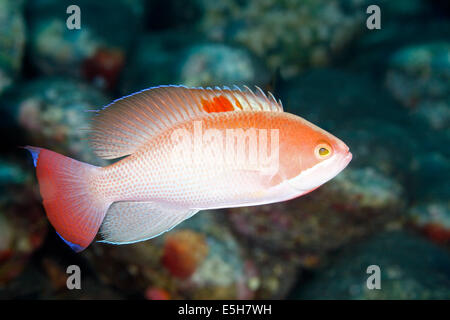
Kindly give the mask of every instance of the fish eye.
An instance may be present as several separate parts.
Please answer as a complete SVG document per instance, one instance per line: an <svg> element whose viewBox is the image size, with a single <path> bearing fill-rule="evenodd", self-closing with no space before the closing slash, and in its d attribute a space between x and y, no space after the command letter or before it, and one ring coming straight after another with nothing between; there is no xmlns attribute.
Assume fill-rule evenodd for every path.
<svg viewBox="0 0 450 320"><path fill-rule="evenodd" d="M327 158L331 155L332 151L332 150L331 146L325 143L320 143L315 149L315 156L320 160L326 159Z"/></svg>
<svg viewBox="0 0 450 320"><path fill-rule="evenodd" d="M328 155L329 151L327 148L323 147L319 149L319 154L320 156L324 156Z"/></svg>

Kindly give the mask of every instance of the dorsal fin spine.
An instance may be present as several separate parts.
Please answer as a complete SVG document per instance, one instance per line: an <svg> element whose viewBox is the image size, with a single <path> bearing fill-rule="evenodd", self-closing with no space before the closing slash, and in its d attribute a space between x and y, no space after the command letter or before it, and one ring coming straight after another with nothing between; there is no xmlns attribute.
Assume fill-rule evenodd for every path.
<svg viewBox="0 0 450 320"><path fill-rule="evenodd" d="M161 103L161 105L165 106L165 109L163 110L160 109L162 113L164 113L167 117L169 121L171 120L168 113L172 114L175 120L180 121L178 118L166 102L158 96L154 97ZM155 105L157 105L156 103ZM164 95L164 92L163 93Z"/></svg>
<svg viewBox="0 0 450 320"><path fill-rule="evenodd" d="M150 121L161 130L163 128L160 128L158 123L147 113L146 108L138 108L135 106L133 106L133 110L134 110L142 117ZM139 118L139 122L143 124L144 126L148 127L148 125L144 122L143 122L141 118L137 117ZM153 131L154 131L153 127L152 130Z"/></svg>
<svg viewBox="0 0 450 320"><path fill-rule="evenodd" d="M163 91L164 97L168 100L172 107L176 109L177 111L177 112L181 118L180 120L183 121L187 120L187 119L181 110L183 110L185 113L186 111L186 116L190 117L189 116L186 109L185 110L183 104L181 104L181 108L178 108L177 104L174 101L168 92L166 88L164 88Z"/></svg>
<svg viewBox="0 0 450 320"><path fill-rule="evenodd" d="M150 108L147 109L158 119L156 120L158 120L164 125L162 126L167 126L167 123L160 116ZM146 106L139 101L137 102L142 108L146 108ZM148 102L153 106L155 106L156 105L152 102ZM160 110L159 108L156 109Z"/></svg>
<svg viewBox="0 0 450 320"><path fill-rule="evenodd" d="M185 92L184 90L180 90L180 95L182 95L186 100L191 102L192 104L192 109L195 116L199 116L200 114L198 113L196 109L197 109L199 104L195 102L197 102L195 98L192 94L191 92ZM198 111L200 111L199 109Z"/></svg>
<svg viewBox="0 0 450 320"><path fill-rule="evenodd" d="M130 127L125 123L128 122L126 119L122 119L118 117L117 117L115 113L111 112L111 116L119 121L120 124L121 122L122 127L118 127L113 124L107 124L111 126L111 127L115 127L118 128L127 132L133 136L136 136L136 132L133 127ZM112 129L111 132L114 132ZM100 121L103 122L105 121ZM139 140L139 137L138 138Z"/></svg>
<svg viewBox="0 0 450 320"><path fill-rule="evenodd" d="M274 111L276 107L271 105L271 104L267 96L261 88L257 86L255 86L257 90L263 98L271 110Z"/></svg>
<svg viewBox="0 0 450 320"><path fill-rule="evenodd" d="M247 104L248 107L251 106L251 105L245 94L242 94L243 99L244 99Z"/></svg>
<svg viewBox="0 0 450 320"><path fill-rule="evenodd" d="M268 94L270 97L271 101L275 104L277 104L277 102L275 98L271 92L269 90Z"/></svg>
<svg viewBox="0 0 450 320"><path fill-rule="evenodd" d="M156 127L160 130L162 130L163 129L160 124L156 121L154 120L158 120L161 121L163 123L157 115L150 109L140 107L142 108L137 108L135 109L143 110L142 113L143 115L153 123L154 123ZM139 106L142 106L141 102L140 104L139 102Z"/></svg>
<svg viewBox="0 0 450 320"><path fill-rule="evenodd" d="M181 100L180 101L180 97L178 95L174 95L174 98L173 96L172 100L174 103L175 106L177 103L181 105L183 110L185 111L187 117L189 118L190 116L189 110L186 108L185 107ZM168 92L167 95L169 95ZM166 90L167 92L167 89Z"/></svg>
<svg viewBox="0 0 450 320"><path fill-rule="evenodd" d="M160 106L153 101L151 100L149 100L148 103L149 103L157 110L161 113L160 122L161 120L166 127L170 125L171 121L170 117L168 115L165 111L160 108ZM165 118L165 120L162 120L163 115ZM146 91L146 95L148 95L147 93ZM150 109L150 110L154 111L151 109ZM167 124L166 122L167 120Z"/></svg>
<svg viewBox="0 0 450 320"><path fill-rule="evenodd" d="M244 85L244 87L253 97L256 103L257 103L261 110L265 110L264 109L260 102L259 101L258 97L256 95L248 86Z"/></svg>

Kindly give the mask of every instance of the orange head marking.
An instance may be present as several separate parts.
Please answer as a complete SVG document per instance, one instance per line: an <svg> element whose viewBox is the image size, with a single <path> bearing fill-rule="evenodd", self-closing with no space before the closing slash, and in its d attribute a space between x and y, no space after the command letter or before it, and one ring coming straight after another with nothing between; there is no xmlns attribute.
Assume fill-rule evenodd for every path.
<svg viewBox="0 0 450 320"><path fill-rule="evenodd" d="M344 142L327 132L303 119L296 117L291 128L289 139L290 139L289 148L286 148L285 165L286 175L292 187L303 192L308 192L318 187L335 176L346 167L352 158L352 155Z"/></svg>

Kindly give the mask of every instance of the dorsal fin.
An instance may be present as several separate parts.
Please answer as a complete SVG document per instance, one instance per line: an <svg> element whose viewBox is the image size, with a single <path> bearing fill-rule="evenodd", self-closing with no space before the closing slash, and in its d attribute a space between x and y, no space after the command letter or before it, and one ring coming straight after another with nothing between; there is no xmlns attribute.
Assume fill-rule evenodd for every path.
<svg viewBox="0 0 450 320"><path fill-rule="evenodd" d="M182 86L161 86L147 89L116 100L97 112L93 119L90 143L96 155L106 159L112 159L131 154L144 144L153 136L163 130L171 127L178 123L203 116L211 113L224 112L259 111L266 111L279 112L283 111L281 101L277 102L270 92L267 97L260 88L256 87L255 92L246 87L242 89L236 87L232 90L226 87L220 88L189 88Z"/></svg>

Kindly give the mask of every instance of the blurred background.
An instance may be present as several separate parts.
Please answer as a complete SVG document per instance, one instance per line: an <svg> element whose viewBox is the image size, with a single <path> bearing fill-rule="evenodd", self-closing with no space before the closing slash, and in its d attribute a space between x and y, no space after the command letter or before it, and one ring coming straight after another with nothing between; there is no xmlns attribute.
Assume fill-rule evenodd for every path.
<svg viewBox="0 0 450 320"><path fill-rule="evenodd" d="M2 144L0 160L0 299L369 299L450 299L450 6L448 1L394 0L152 0L69 1L61 0L0 0L0 125ZM353 161L339 176L309 195L284 203L254 207L202 212L160 237L134 245L114 246L95 243L82 253L76 254L60 240L46 218L42 207L31 157L17 146L29 144L44 147L92 164L107 165L106 161L95 158L86 141L86 132L80 129L88 126L89 114L83 110L97 109L117 98L144 88L162 84L181 84L192 86L243 84L260 86L282 100L286 111L302 116L345 141L353 153ZM68 290L66 268L73 264L79 265L82 273L82 290ZM377 4L381 10L381 30L369 30L366 26L367 6ZM81 30L68 30L66 8L74 3L81 8ZM381 268L381 290L368 290L366 267L374 264Z"/></svg>

